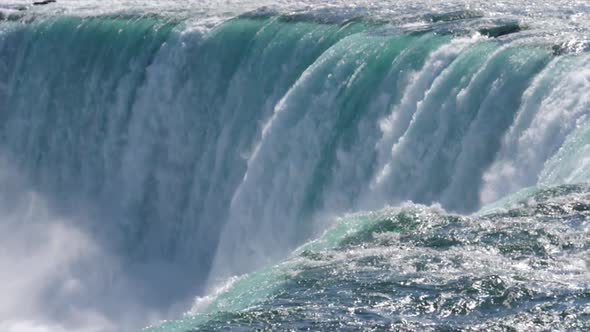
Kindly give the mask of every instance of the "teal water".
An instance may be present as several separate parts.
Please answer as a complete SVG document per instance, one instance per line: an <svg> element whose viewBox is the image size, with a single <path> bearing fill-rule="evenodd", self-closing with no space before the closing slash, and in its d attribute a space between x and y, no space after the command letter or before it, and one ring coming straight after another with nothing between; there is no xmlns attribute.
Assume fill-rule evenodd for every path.
<svg viewBox="0 0 590 332"><path fill-rule="evenodd" d="M501 212L470 217L448 214L439 209L413 205L348 216L340 219L335 227L319 238L301 247L282 263L232 281L202 310L180 321L168 322L146 331L300 330L355 330L466 331L493 330L586 330L590 325L587 268L588 216L587 185L540 190Z"/></svg>
<svg viewBox="0 0 590 332"><path fill-rule="evenodd" d="M17 288L14 294L34 293L31 301L0 307L0 313L10 318L8 328L31 321L54 330L124 331L151 325L154 331L230 330L372 330L587 329L586 205L589 69L583 29L562 25L553 36L547 26L515 14L496 16L477 10L417 13L387 17L337 8L288 12L267 8L210 22L211 17L192 18L188 15L119 13L87 14L29 12L10 8L0 18L0 151L3 233L21 234L6 245L6 270L21 261L54 265ZM74 249L47 250L46 243L88 243ZM49 232L55 224L67 231Z"/></svg>

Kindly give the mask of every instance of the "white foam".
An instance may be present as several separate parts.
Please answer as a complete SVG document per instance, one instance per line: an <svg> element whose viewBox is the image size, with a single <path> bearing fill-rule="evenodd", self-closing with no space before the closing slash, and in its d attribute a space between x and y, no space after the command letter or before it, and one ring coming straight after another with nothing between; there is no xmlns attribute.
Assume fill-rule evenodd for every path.
<svg viewBox="0 0 590 332"><path fill-rule="evenodd" d="M561 146L566 138L586 115L590 102L586 93L590 87L590 71L586 68L588 64L588 59L576 59L573 63L569 63L571 59L565 58L555 59L532 83L523 98L523 102L514 123L503 139L503 146L494 163L484 175L484 186L482 190L482 202L488 203L516 190L536 184L539 176L547 160L553 156ZM566 67L559 66L559 61L566 61Z"/></svg>

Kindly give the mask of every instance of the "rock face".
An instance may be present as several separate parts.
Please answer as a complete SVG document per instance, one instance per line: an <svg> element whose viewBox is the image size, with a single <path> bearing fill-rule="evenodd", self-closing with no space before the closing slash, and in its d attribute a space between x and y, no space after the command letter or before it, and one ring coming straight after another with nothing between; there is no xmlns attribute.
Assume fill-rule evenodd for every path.
<svg viewBox="0 0 590 332"><path fill-rule="evenodd" d="M56 2L56 0L44 0L42 1L38 1L33 3L33 5L45 5Z"/></svg>

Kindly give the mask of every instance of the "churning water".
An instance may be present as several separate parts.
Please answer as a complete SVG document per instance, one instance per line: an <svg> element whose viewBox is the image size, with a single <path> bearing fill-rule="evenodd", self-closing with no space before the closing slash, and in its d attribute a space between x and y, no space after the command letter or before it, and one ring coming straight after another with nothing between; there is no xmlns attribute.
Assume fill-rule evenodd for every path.
<svg viewBox="0 0 590 332"><path fill-rule="evenodd" d="M590 329L590 137L590 6L584 1L517 1L508 3L468 1L299 1L61 1L43 6L30 6L28 1L8 0L0 3L0 293L0 329L7 331L135 331L147 326L147 331L274 330L517 330L581 330Z"/></svg>

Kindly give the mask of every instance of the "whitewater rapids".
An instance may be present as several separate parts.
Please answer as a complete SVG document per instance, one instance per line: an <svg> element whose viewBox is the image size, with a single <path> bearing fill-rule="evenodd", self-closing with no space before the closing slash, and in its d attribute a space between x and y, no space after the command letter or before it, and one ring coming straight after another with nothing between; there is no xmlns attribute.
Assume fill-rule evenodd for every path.
<svg viewBox="0 0 590 332"><path fill-rule="evenodd" d="M29 1L9 0L0 4L0 231L0 288L7 300L0 302L0 329L11 331L127 331L131 330L176 331L251 329L374 330L583 329L589 327L588 218L590 75L590 7L583 1L489 3L473 1L366 2L216 1L62 1L44 6L30 6Z"/></svg>

